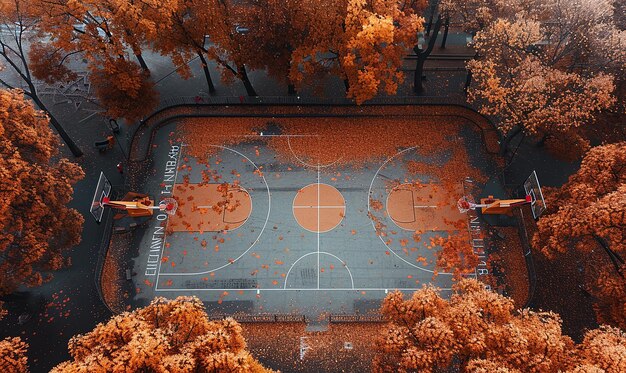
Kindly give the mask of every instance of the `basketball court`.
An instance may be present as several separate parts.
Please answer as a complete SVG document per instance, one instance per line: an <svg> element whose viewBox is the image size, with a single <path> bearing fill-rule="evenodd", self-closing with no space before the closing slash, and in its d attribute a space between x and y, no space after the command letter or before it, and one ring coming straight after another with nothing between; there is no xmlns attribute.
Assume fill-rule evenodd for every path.
<svg viewBox="0 0 626 373"><path fill-rule="evenodd" d="M455 201L465 194L462 182L444 183L430 175L409 173L406 162L415 161L438 163L446 160L425 157L414 147L398 148L395 155L357 165L336 162L315 162L289 140L302 135L273 131L248 135L244 141L226 140L207 145L212 149L205 157L194 156L189 144L178 135L176 122L163 127L155 134L147 180L140 192L152 197L157 205L164 198L173 198L178 203L174 214L156 209L152 218L134 231L137 248L132 267L135 292L130 303L135 306L145 304L157 296L195 295L201 298L212 312L293 313L317 316L327 313L364 313L376 309L387 293L396 289L409 293L430 282L448 292L452 283L452 274L436 270L435 263L438 249L437 239L468 229L468 216L459 212ZM278 153L271 141L288 141L291 155Z"/></svg>

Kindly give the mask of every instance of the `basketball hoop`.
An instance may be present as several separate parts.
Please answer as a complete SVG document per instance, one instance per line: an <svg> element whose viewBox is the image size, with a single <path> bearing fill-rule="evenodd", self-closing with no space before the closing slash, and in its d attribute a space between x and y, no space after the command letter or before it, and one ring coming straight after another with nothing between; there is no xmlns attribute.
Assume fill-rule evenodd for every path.
<svg viewBox="0 0 626 373"><path fill-rule="evenodd" d="M457 207L461 213L466 213L470 210L474 210L481 207L483 214L510 214L512 208L518 207L523 204L532 203L532 196L526 195L524 199L498 199L490 195L488 198L482 198L480 204L474 204L472 196L464 196L459 199L457 203Z"/></svg>
<svg viewBox="0 0 626 373"><path fill-rule="evenodd" d="M160 201L158 206L160 210L171 216L175 214L178 206L178 202L173 198L169 197Z"/></svg>

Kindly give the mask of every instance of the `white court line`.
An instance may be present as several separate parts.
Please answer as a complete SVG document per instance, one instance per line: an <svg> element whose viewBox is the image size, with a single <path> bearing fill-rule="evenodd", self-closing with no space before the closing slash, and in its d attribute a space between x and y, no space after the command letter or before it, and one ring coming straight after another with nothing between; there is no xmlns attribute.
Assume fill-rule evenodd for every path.
<svg viewBox="0 0 626 373"><path fill-rule="evenodd" d="M324 231L319 232L319 225L317 230L318 232L308 229L300 224L296 218L294 208L308 208L308 206L299 205L295 205L295 202L298 195L303 189L314 184L312 183L299 189L299 190L294 196L292 203L292 213L294 218L301 228L309 232L314 233L325 233L333 230L340 225L344 218L346 209L345 203L345 199L341 193L337 190L341 196L343 202L343 206L336 206L338 207L331 206L327 208L340 208L340 207L344 208L344 215L338 223L334 226ZM328 186L332 188L337 189L335 187L329 184L325 183L318 183L318 193L320 184ZM314 205L309 208L317 208ZM320 176L318 171L318 182ZM318 220L320 214L318 209ZM317 207L324 208L324 206L317 206ZM318 196L318 205L319 205L319 194Z"/></svg>
<svg viewBox="0 0 626 373"><path fill-rule="evenodd" d="M325 209L338 208L344 208L345 210L346 206L345 205L343 206L316 206L310 205L308 206L303 205L299 206L293 206L293 208L315 208L322 209L327 208Z"/></svg>
<svg viewBox="0 0 626 373"><path fill-rule="evenodd" d="M260 173L262 179L265 184L268 195L268 210L266 218L263 226L258 236L255 241L251 244L249 248L231 262L231 261L219 267L205 271L200 272L186 273L165 273L162 275L175 276L185 276L198 275L205 274L217 271L235 263L236 262L245 255L257 244L261 237L268 223L271 210L271 195L270 191L269 186L264 176L264 174L258 167L250 158L238 151L230 148L218 145L210 145L219 148L229 150L243 157L249 161Z"/></svg>
<svg viewBox="0 0 626 373"><path fill-rule="evenodd" d="M368 189L367 208L368 212L371 213L371 209L370 202L374 182L378 176L383 167L393 159L399 155L411 150L417 148L417 146L413 146L400 151L393 156L387 159L378 169L374 175L370 184L369 191ZM392 254L397 258L409 265L413 267L424 271L430 273L434 273L434 271L414 264L406 260L399 255L391 248L386 244L382 236L377 234L378 237L385 247L387 247ZM438 275L453 275L452 273L444 272L439 272ZM376 226L373 220L371 218L370 220L373 228L376 232Z"/></svg>
<svg viewBox="0 0 626 373"><path fill-rule="evenodd" d="M198 289L196 288L192 289L178 288L158 289L158 291L174 291L179 292L202 291L251 291L255 292L276 291L384 291L392 291L396 290L403 291L416 291L421 289L421 287L417 287L413 288L319 288L321 289L313 288L226 288L214 289L204 288ZM437 288L438 290L445 291L451 291L453 288Z"/></svg>
<svg viewBox="0 0 626 373"><path fill-rule="evenodd" d="M318 164L317 171L317 288L320 289L320 263L319 265L320 257L320 214L321 216L320 209L320 168Z"/></svg>
<svg viewBox="0 0 626 373"><path fill-rule="evenodd" d="M157 272L157 276L155 286L155 291L158 291L159 277L160 277L161 267L163 256L165 245L166 247L167 234L164 234L159 261ZM175 173L174 182L172 186L172 191L170 197L173 198L175 189L174 186L177 183L178 167L181 156L183 152L184 143L180 143L180 150L177 157ZM166 222L165 230L167 233L167 227L169 224L169 215Z"/></svg>
<svg viewBox="0 0 626 373"><path fill-rule="evenodd" d="M415 205L412 207L417 208L436 208L439 206L433 205Z"/></svg>
<svg viewBox="0 0 626 373"><path fill-rule="evenodd" d="M250 211L248 215L244 221L237 227L232 229L225 229L218 231L221 232L228 232L233 231L242 227L243 227L250 218L252 216L253 208L252 198L250 194L247 189L241 186L238 186L239 189L246 193L249 198L251 202L250 209ZM197 209L211 209L215 206L210 205L212 206L196 206ZM225 214L225 210L222 214L222 220L226 225L230 225L224 221L223 220ZM232 223L235 224L240 224L238 223Z"/></svg>
<svg viewBox="0 0 626 373"><path fill-rule="evenodd" d="M341 157L332 163L325 165L312 165L305 162L298 157L293 150L291 146L289 138L292 136L288 137L287 138L288 146L291 152L296 159L297 160L304 165L308 167L317 168L318 168L318 172L320 167L328 167L333 165L343 158Z"/></svg>
<svg viewBox="0 0 626 373"><path fill-rule="evenodd" d="M294 137L319 137L319 135L315 135L295 134L267 134L259 133L261 134L253 135L243 135L246 137L287 137L285 138Z"/></svg>
<svg viewBox="0 0 626 373"><path fill-rule="evenodd" d="M305 257L315 254L318 254L318 266L319 264L319 254L329 255L329 256L333 257L339 261L348 272L349 276L350 276L352 289L354 289L354 282L353 277L350 270L347 265L346 262L341 259L333 254L326 252L321 252L312 252L305 254L296 260L290 267L285 277L283 289L287 289L287 282L289 275L291 271L298 262ZM309 288L311 290L317 290L313 289ZM275 290L280 290L279 288ZM319 284L318 287L319 289Z"/></svg>

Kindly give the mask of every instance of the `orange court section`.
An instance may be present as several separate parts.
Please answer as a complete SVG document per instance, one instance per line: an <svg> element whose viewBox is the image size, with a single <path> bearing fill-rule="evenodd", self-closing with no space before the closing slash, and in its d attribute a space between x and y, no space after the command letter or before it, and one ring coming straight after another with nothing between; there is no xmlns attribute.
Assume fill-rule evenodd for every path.
<svg viewBox="0 0 626 373"><path fill-rule="evenodd" d="M317 183L308 185L298 191L293 202L293 213L298 224L308 231L321 233L330 231L340 224L345 215L345 201L341 193L331 185Z"/></svg>
<svg viewBox="0 0 626 373"><path fill-rule="evenodd" d="M246 190L236 185L210 183L212 184L174 184L174 197L178 203L177 213L169 218L168 229L174 231L205 232L212 232L228 230L232 230L242 226L251 214L252 204L250 196Z"/></svg>
<svg viewBox="0 0 626 373"><path fill-rule="evenodd" d="M456 205L458 198L463 195L462 185L446 186L439 184L413 184L407 183L394 187L389 194L387 200L387 211L390 218L401 228L412 231L460 230L465 223L466 216L460 213Z"/></svg>

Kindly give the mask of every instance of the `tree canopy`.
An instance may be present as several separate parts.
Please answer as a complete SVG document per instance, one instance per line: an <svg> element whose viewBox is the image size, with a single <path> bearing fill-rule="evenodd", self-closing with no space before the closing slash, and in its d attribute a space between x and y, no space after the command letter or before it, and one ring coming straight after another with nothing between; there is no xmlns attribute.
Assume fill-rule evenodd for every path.
<svg viewBox="0 0 626 373"><path fill-rule="evenodd" d="M474 42L479 58L467 63L475 82L468 92L468 101L478 104L482 113L497 117L496 125L506 134L517 126L529 135L556 145L559 150L567 150L573 155L579 156L590 147L587 132L601 113L614 109L617 101L615 96L616 82L623 73L626 60L624 49L626 40L613 22L611 1L566 0L555 2L511 2L510 9L494 6L490 7L489 18L493 19L477 32Z"/></svg>
<svg viewBox="0 0 626 373"><path fill-rule="evenodd" d="M552 312L515 311L512 300L487 289L479 282L473 279L464 279L452 286L453 293L449 300L442 299L437 289L431 286L425 286L406 300L400 292L390 293L383 302L382 312L389 322L376 342L376 354L373 365L375 372L408 371L433 372L448 370L471 372L544 372L569 371L574 372L591 371L620 372L626 369L626 335L617 328L605 327L587 333L583 342L576 346L569 337L562 335L560 317Z"/></svg>
<svg viewBox="0 0 626 373"><path fill-rule="evenodd" d="M32 286L40 285L44 279L43 272L59 269L65 265L66 259L63 254L66 250L79 243L82 226L84 219L76 210L66 207L72 199L73 190L72 186L84 176L82 168L64 158L54 159L58 153L59 142L51 131L48 119L44 113L35 109L31 103L24 100L22 92L18 90L9 91L1 90L0 96L0 173L4 181L4 186L0 191L0 245L0 294L9 294L21 285Z"/></svg>
<svg viewBox="0 0 626 373"><path fill-rule="evenodd" d="M160 28L166 28L171 21L171 14L174 5L166 1L145 1L139 2L118 0L104 1L81 0L77 1L51 0L34 0L30 17L38 19L37 30L46 37L47 51L42 52L36 43L30 57L36 59L35 69L36 77L49 82L60 81L71 74L67 71L69 62L59 56L71 54L78 54L84 57L91 74L99 104L106 110L106 115L113 117L121 117L133 122L148 114L156 107L158 94L154 88L154 83L149 80L149 72L142 55L142 49L155 40ZM44 68L50 61L57 62L54 69ZM129 50L135 55L139 64L131 61ZM49 57L48 63L39 59Z"/></svg>
<svg viewBox="0 0 626 373"><path fill-rule="evenodd" d="M545 192L548 209L538 222L538 230L533 239L533 245L549 257L558 259L558 254L571 250L578 250L584 253L589 253L595 250L606 253L608 265L601 267L598 272L592 276L594 280L587 286L598 299L597 312L600 321L626 328L626 289L624 256L626 256L626 142L593 147L584 157L579 170L569 178L568 182L559 188L548 188Z"/></svg>
<svg viewBox="0 0 626 373"><path fill-rule="evenodd" d="M28 372L28 360L26 355L28 344L22 341L20 337L8 337L3 340L0 340L0 371L10 373L24 373Z"/></svg>
<svg viewBox="0 0 626 373"><path fill-rule="evenodd" d="M112 317L108 322L96 326L93 331L72 337L68 345L72 360L64 362L55 367L51 372L58 373L85 371L96 372L122 371L129 372L151 371L156 372L272 372L259 364L246 350L246 343L241 333L241 326L232 319L217 321L209 321L202 302L197 297L181 297L171 300L156 297L148 306Z"/></svg>

